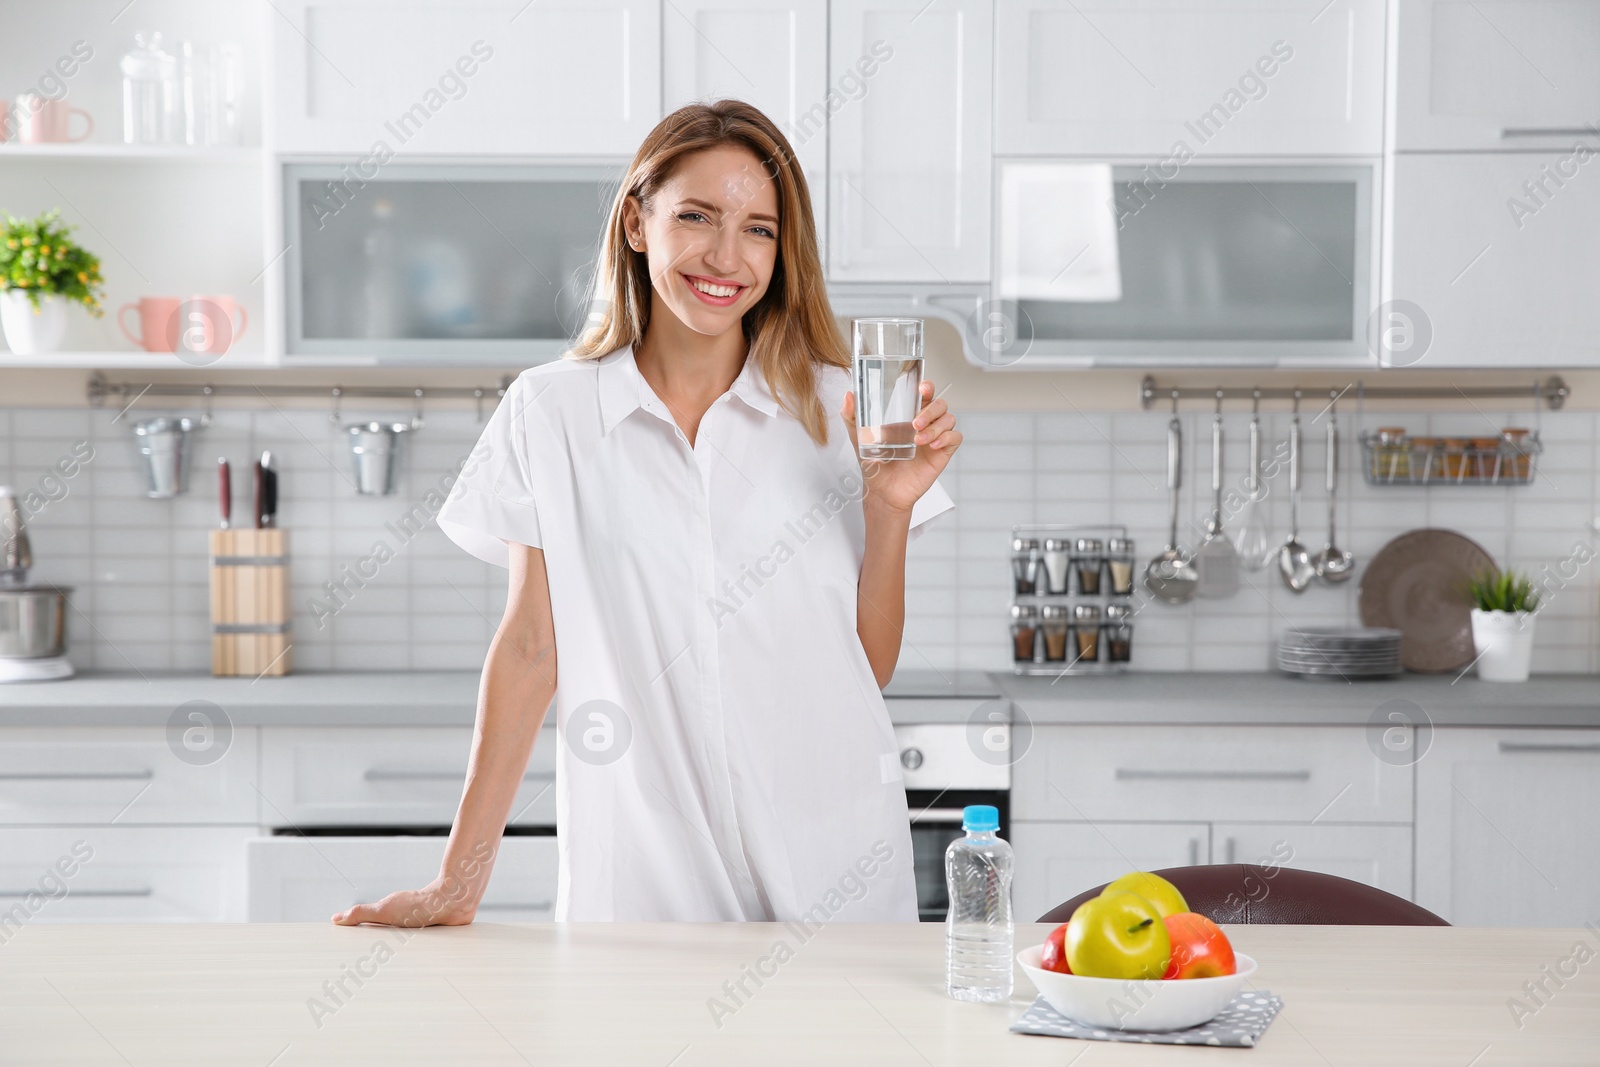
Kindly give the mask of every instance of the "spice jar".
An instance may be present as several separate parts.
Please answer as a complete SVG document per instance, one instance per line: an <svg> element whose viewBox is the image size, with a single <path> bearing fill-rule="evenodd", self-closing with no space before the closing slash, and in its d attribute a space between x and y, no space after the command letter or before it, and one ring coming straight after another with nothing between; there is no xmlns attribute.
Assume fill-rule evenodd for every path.
<svg viewBox="0 0 1600 1067"><path fill-rule="evenodd" d="M1410 447L1403 427L1381 427L1376 430L1376 444L1372 451L1372 476L1381 481L1411 480Z"/></svg>
<svg viewBox="0 0 1600 1067"><path fill-rule="evenodd" d="M1453 480L1460 480L1468 475L1468 460L1467 456L1468 440L1461 438L1444 438L1442 442L1443 470L1446 477Z"/></svg>
<svg viewBox="0 0 1600 1067"><path fill-rule="evenodd" d="M1439 439L1432 437L1415 437L1410 440L1411 458L1411 468L1417 481L1427 482L1441 473L1441 462L1439 454Z"/></svg>
<svg viewBox="0 0 1600 1067"><path fill-rule="evenodd" d="M1043 590L1040 581L1042 577L1043 559L1037 539L1020 537L1013 539L1011 560L1015 583L1015 592L1019 595L1033 595Z"/></svg>
<svg viewBox="0 0 1600 1067"><path fill-rule="evenodd" d="M1135 570L1135 547L1132 538L1110 538L1107 544L1107 569L1109 576L1109 591L1112 595L1127 596L1132 594Z"/></svg>
<svg viewBox="0 0 1600 1067"><path fill-rule="evenodd" d="M1077 576L1079 595L1100 596L1104 547L1100 539L1088 538L1080 538L1075 542L1073 561L1073 566Z"/></svg>
<svg viewBox="0 0 1600 1067"><path fill-rule="evenodd" d="M1100 610L1099 605L1087 604L1074 605L1074 622L1073 631L1076 638L1076 656L1074 663L1095 663L1099 661L1099 632Z"/></svg>
<svg viewBox="0 0 1600 1067"><path fill-rule="evenodd" d="M1068 588L1069 556L1068 540L1060 538L1046 538L1043 543L1043 560L1046 582L1038 588L1039 593L1065 594Z"/></svg>
<svg viewBox="0 0 1600 1067"><path fill-rule="evenodd" d="M1034 661L1036 641L1038 633L1038 609L1032 605L1012 605L1011 610L1011 630L1014 660L1019 663L1029 663Z"/></svg>
<svg viewBox="0 0 1600 1067"><path fill-rule="evenodd" d="M1505 475L1500 453L1500 437L1491 438L1470 438L1470 461L1467 478L1494 483L1499 481Z"/></svg>
<svg viewBox="0 0 1600 1067"><path fill-rule="evenodd" d="M1064 605L1046 604L1040 610L1040 629L1043 635L1044 649L1044 657L1047 662L1065 662L1067 658L1068 640L1068 610Z"/></svg>
<svg viewBox="0 0 1600 1067"><path fill-rule="evenodd" d="M1502 465L1502 474L1508 478L1513 478L1517 481L1527 481L1531 470L1529 439L1530 431L1524 428L1507 428L1502 431L1502 453L1506 458Z"/></svg>
<svg viewBox="0 0 1600 1067"><path fill-rule="evenodd" d="M1132 608L1125 604L1111 604L1106 607L1105 613L1106 619L1101 628L1103 641L1108 661L1115 663L1128 663L1131 659L1131 646L1133 634L1133 627L1131 622Z"/></svg>

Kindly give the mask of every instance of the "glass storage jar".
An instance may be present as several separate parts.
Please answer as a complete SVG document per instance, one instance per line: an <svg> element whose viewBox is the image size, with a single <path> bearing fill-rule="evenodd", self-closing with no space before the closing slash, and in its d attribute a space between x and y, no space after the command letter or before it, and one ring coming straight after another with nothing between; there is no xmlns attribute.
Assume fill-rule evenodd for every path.
<svg viewBox="0 0 1600 1067"><path fill-rule="evenodd" d="M1102 590L1102 573L1104 562L1104 546L1101 540L1093 538L1080 538L1075 541L1073 557L1073 568L1077 578L1077 590L1079 594L1087 596L1099 596Z"/></svg>
<svg viewBox="0 0 1600 1067"><path fill-rule="evenodd" d="M1099 639L1101 611L1098 605L1088 604L1074 605L1073 612L1074 623L1073 628L1076 644L1075 663L1098 663L1100 659L1100 644Z"/></svg>
<svg viewBox="0 0 1600 1067"><path fill-rule="evenodd" d="M1042 633L1044 648L1044 658L1046 662L1065 662L1068 657L1068 610L1064 605L1048 604L1041 607L1039 628Z"/></svg>
<svg viewBox="0 0 1600 1067"><path fill-rule="evenodd" d="M1034 661L1037 643L1039 616L1038 608L1032 605L1012 605L1011 610L1011 631L1014 661L1018 663L1030 663Z"/></svg>
<svg viewBox="0 0 1600 1067"><path fill-rule="evenodd" d="M1041 583L1043 567L1043 559L1037 538L1013 538L1011 560L1015 586L1015 593L1019 595L1034 595L1043 591Z"/></svg>
<svg viewBox="0 0 1600 1067"><path fill-rule="evenodd" d="M1045 583L1037 589L1038 593L1064 594L1068 591L1069 563L1069 542L1063 538L1046 538L1043 543L1043 557Z"/></svg>
<svg viewBox="0 0 1600 1067"><path fill-rule="evenodd" d="M1135 574L1135 547L1133 539L1117 537L1109 539L1107 543L1107 572L1109 576L1109 593L1118 596L1128 596L1132 594Z"/></svg>
<svg viewBox="0 0 1600 1067"><path fill-rule="evenodd" d="M1106 607L1105 614L1106 620L1101 627L1103 643L1106 648L1107 661L1114 663L1130 663L1133 631L1131 606L1124 604L1111 604Z"/></svg>

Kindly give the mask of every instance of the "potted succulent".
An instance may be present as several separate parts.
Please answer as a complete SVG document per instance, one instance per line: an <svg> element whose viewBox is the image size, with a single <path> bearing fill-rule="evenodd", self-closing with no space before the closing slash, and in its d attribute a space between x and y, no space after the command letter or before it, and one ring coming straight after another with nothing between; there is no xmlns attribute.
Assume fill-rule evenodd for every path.
<svg viewBox="0 0 1600 1067"><path fill-rule="evenodd" d="M104 315L100 302L102 284L99 258L69 239L70 228L59 221L59 212L54 210L32 219L22 220L8 214L0 231L0 326L11 352L25 356L57 349L65 332L67 303L81 303L95 318Z"/></svg>
<svg viewBox="0 0 1600 1067"><path fill-rule="evenodd" d="M1530 670L1533 635L1538 599L1531 580L1514 572L1499 572L1490 569L1471 581L1468 588L1475 605L1470 615L1478 677L1483 680L1513 682L1527 680Z"/></svg>

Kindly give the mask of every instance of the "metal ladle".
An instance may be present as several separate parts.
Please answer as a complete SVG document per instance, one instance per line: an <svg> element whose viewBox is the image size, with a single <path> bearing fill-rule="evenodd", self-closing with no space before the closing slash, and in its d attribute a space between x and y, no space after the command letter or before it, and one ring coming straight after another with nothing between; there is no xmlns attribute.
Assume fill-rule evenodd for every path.
<svg viewBox="0 0 1600 1067"><path fill-rule="evenodd" d="M1168 484L1171 517L1169 540L1165 550L1148 564L1145 574L1145 584L1148 590L1159 599L1172 603L1185 603L1194 597L1198 581L1198 574L1190 561L1177 547L1182 448L1181 439L1181 425L1177 416L1177 393L1173 394L1173 415L1169 423L1168 444Z"/></svg>
<svg viewBox="0 0 1600 1067"><path fill-rule="evenodd" d="M1300 472L1301 431L1298 408L1301 393L1297 388L1295 392L1294 408L1290 426L1288 463L1290 480L1291 514L1291 530L1288 538L1278 551L1279 569L1286 585L1295 593L1304 592L1316 575L1316 566L1307 548L1299 540Z"/></svg>
<svg viewBox="0 0 1600 1067"><path fill-rule="evenodd" d="M1314 562L1316 576L1328 584L1339 584L1349 579L1354 574L1355 564L1353 553L1335 547L1335 523L1338 458L1338 435L1335 412L1330 404L1330 415L1327 433L1326 485L1329 503L1328 540Z"/></svg>

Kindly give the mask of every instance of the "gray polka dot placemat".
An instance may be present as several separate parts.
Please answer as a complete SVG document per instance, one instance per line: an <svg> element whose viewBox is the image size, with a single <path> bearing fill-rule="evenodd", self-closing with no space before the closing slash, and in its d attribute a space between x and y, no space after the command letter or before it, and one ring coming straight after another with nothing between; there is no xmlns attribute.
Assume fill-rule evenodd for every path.
<svg viewBox="0 0 1600 1067"><path fill-rule="evenodd" d="M1223 1011L1210 1021L1185 1030L1152 1032L1108 1030L1085 1025L1060 1014L1041 995L1009 1029L1013 1032L1106 1041L1235 1047L1253 1047L1274 1019L1282 1005L1282 999L1266 990L1254 991L1245 990L1238 993Z"/></svg>

